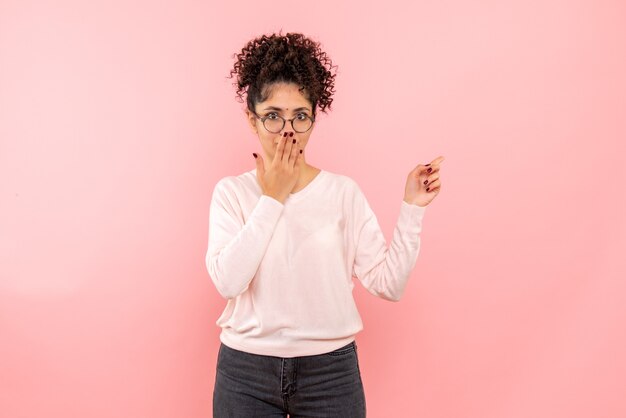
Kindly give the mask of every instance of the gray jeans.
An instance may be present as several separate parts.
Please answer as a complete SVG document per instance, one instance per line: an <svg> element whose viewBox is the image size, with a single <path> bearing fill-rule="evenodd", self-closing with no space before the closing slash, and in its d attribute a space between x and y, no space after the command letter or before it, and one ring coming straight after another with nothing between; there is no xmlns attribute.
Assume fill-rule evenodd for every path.
<svg viewBox="0 0 626 418"><path fill-rule="evenodd" d="M334 351L322 354L289 358L252 354L231 348L221 343L217 361L215 385L213 395L213 418L276 417L322 417L361 418L366 416L366 404L364 390L360 372L356 342L352 342Z"/></svg>

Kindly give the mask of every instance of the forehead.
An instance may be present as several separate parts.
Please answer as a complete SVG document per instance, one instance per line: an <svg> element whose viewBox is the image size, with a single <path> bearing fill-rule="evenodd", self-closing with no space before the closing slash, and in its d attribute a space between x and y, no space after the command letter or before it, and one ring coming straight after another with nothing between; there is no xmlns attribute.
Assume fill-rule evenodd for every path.
<svg viewBox="0 0 626 418"><path fill-rule="evenodd" d="M303 92L299 91L299 87L293 84L278 83L267 88L269 94L267 100L258 104L258 108L261 110L268 110L265 108L270 108L270 110L289 111L310 110L311 108L310 104Z"/></svg>

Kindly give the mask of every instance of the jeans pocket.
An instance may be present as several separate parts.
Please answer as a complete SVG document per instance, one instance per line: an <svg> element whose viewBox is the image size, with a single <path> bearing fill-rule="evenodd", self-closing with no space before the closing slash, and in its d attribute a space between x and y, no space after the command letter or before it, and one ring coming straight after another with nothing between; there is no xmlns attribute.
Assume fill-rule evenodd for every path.
<svg viewBox="0 0 626 418"><path fill-rule="evenodd" d="M333 351L326 353L325 354L325 355L330 356L342 356L351 353L351 352L355 352L355 345L354 341L343 347L341 347Z"/></svg>

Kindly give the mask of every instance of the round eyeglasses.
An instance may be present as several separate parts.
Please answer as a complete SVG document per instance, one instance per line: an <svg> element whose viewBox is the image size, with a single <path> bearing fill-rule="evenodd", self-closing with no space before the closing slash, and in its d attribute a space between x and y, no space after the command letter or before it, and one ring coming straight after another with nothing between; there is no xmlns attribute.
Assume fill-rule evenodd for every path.
<svg viewBox="0 0 626 418"><path fill-rule="evenodd" d="M252 112L255 116L261 120L266 130L272 133L279 133L284 128L286 121L290 122L295 132L302 133L307 132L312 126L315 121L315 118L304 113L300 113L295 117L291 119L286 119L273 112L263 117L261 117L254 112Z"/></svg>

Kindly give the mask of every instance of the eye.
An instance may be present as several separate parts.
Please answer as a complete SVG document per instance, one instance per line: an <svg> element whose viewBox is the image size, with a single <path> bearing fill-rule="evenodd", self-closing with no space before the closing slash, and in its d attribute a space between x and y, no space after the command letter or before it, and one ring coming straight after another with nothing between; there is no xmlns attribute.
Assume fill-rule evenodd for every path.
<svg viewBox="0 0 626 418"><path fill-rule="evenodd" d="M305 113L299 113L298 116L302 118L299 119L303 120L307 118L309 116Z"/></svg>

